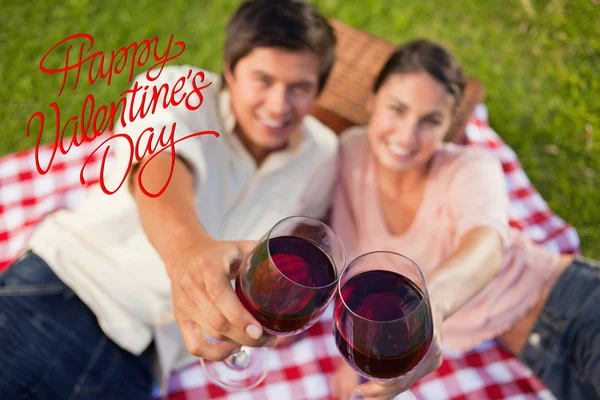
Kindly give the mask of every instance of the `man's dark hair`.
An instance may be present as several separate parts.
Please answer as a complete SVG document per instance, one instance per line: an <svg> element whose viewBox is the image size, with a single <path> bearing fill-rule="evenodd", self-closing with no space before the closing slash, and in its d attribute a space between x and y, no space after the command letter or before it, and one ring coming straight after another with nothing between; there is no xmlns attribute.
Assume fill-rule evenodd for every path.
<svg viewBox="0 0 600 400"><path fill-rule="evenodd" d="M319 93L324 86L334 63L336 39L332 28L325 17L321 15L314 5L300 0L250 0L243 3L229 20L226 31L226 39L224 49L224 63L233 72L238 61L247 55L256 48L267 47L276 47L289 50L309 50L315 53L320 60L319 83Z"/></svg>

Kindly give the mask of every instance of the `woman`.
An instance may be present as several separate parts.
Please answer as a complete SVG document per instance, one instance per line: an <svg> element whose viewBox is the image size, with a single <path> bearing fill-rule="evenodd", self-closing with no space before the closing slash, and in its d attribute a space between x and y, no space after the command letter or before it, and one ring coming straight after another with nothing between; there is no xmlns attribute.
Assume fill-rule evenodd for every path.
<svg viewBox="0 0 600 400"><path fill-rule="evenodd" d="M600 399L600 267L592 261L548 252L508 225L508 198L500 163L480 150L443 142L465 84L465 78L457 61L443 47L422 39L403 46L392 55L376 79L368 106L370 118L367 126L351 128L341 136L342 175L337 188L333 212L333 229L344 239L350 260L360 254L375 250L388 250L402 253L417 262L427 277L436 334L433 344L424 362L411 374L393 385L380 386L374 382L358 385L358 375L344 363L333 376L332 389L337 398L346 398L355 387L365 396L388 399L405 390L418 379L435 370L442 361L441 343L460 351L470 350L483 341L496 337L535 372L559 399Z"/></svg>

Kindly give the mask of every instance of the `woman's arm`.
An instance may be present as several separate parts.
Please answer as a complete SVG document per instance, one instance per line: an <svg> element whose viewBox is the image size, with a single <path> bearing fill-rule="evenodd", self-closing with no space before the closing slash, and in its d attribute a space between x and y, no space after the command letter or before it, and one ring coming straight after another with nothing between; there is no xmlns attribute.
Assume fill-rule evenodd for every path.
<svg viewBox="0 0 600 400"><path fill-rule="evenodd" d="M451 175L447 189L447 202L453 222L455 248L440 263L428 278L428 286L432 304L440 314L441 320L447 319L487 286L499 273L503 263L504 247L508 240L508 207L509 201L506 188L504 175L500 162L479 151L466 150L456 162L456 169L449 169Z"/></svg>
<svg viewBox="0 0 600 400"><path fill-rule="evenodd" d="M486 287L489 282L499 273L503 262L503 247L501 237L495 229L485 226L479 226L470 230L461 237L459 246L450 257L443 262L432 274L429 278L428 288L432 304L436 306L436 311L441 313L440 319L445 320L451 316L473 297Z"/></svg>
<svg viewBox="0 0 600 400"><path fill-rule="evenodd" d="M443 355L442 322L451 316L487 286L501 270L503 264L504 248L508 234L508 218L507 214L508 198L504 184L504 177L499 161L475 155L464 158L454 171L446 193L453 220L453 229L457 239L455 250L427 277L434 331L434 337L431 346L422 363L414 370L397 381L383 385L375 382L371 382L355 387L366 397L391 398L409 388L414 382L434 371L442 364ZM338 394L346 380L353 383L351 372L342 370L335 377L334 387L338 387Z"/></svg>
<svg viewBox="0 0 600 400"><path fill-rule="evenodd" d="M497 274L501 270L503 255L503 248L501 236L495 229L485 226L479 226L467 231L461 238L457 250L444 262L436 270L429 280L429 291L434 324L434 339L428 352L420 366L398 380L391 383L382 384L371 382L356 386L356 391L363 396L381 398L391 398L407 390L414 382L439 368L443 358L441 333L442 334L441 324L443 320L449 317L483 289ZM334 375L332 386L335 398L342 398L347 395L347 391L357 383L357 375L349 367L343 366Z"/></svg>

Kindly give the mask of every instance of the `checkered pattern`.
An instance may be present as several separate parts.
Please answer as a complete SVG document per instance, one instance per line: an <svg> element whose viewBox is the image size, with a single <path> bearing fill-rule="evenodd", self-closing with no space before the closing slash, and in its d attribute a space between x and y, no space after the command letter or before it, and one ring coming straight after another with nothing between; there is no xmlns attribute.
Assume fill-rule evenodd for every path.
<svg viewBox="0 0 600 400"><path fill-rule="evenodd" d="M49 213L61 208L71 208L80 203L85 195L87 186L97 183L102 160L100 154L95 154L83 174L87 181L84 187L79 179L83 164L99 143L84 143L78 148L74 148L65 156L57 152L51 171L45 175L37 174L33 150L10 155L0 159L0 271L6 267L22 248L33 228ZM270 373L262 384L250 392L228 393L207 382L198 364L174 374L170 382L169 399L211 398L232 400L253 399L329 399L328 381L337 364L341 361L332 339L331 312L297 339L293 344L281 347L271 352ZM456 354L446 351L445 360L440 369L415 385L412 390L419 399L496 399L500 398L521 399L552 399L551 395L535 377L513 357L493 342L487 342L470 353ZM579 252L579 241L576 231L553 213L526 176L515 154L488 125L487 111L484 105L479 105L467 126L468 145L485 148L502 162L511 201L509 213L511 225L523 230L536 241L548 248L557 251L575 253ZM44 167L51 155L51 146L40 148L40 158Z"/></svg>
<svg viewBox="0 0 600 400"><path fill-rule="evenodd" d="M331 399L331 395L328 388L328 382L337 365L343 362L336 349L332 331L332 314L331 309L312 327L301 335L291 344L280 346L270 351L269 372L264 382L252 391L246 392L229 393L214 385L208 383L200 365L196 364L177 373L170 380L168 400L202 399L243 400ZM462 354L446 350L444 363L437 371L418 382L410 389L419 400L442 400L527 399L550 400L555 398L535 376L516 359L493 341L489 341L479 346L476 350Z"/></svg>

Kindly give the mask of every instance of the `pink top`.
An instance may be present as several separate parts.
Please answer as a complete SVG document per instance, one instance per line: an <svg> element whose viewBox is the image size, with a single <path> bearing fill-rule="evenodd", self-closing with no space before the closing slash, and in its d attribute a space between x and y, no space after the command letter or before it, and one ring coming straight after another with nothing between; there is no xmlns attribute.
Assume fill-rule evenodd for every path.
<svg viewBox="0 0 600 400"><path fill-rule="evenodd" d="M380 206L374 171L374 162L368 146L365 127L354 127L341 135L341 178L337 186L334 202L332 227L340 236L346 247L349 262L359 255L370 251L385 250L397 252L415 260L427 277L456 250L462 235L476 226L488 226L497 230L505 245L505 261L501 272L487 287L444 322L444 343L456 350L464 351L472 349L482 341L498 336L520 319L537 301L546 282L554 278L559 256L533 244L523 233L508 226L508 198L500 163L482 150L446 143L435 154L422 203L409 229L401 235L393 235L388 231Z"/></svg>

